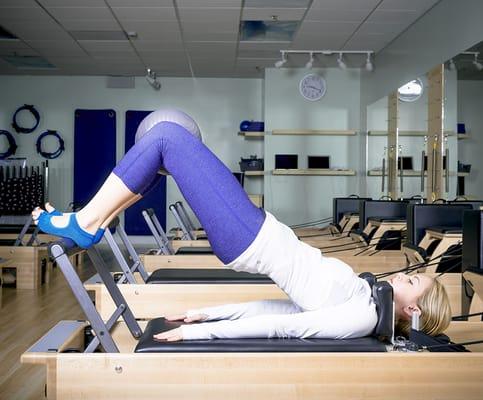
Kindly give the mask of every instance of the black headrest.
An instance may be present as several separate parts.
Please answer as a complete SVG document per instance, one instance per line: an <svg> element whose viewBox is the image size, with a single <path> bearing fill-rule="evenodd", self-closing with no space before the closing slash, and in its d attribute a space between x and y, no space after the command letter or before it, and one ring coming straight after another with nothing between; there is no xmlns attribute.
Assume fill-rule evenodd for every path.
<svg viewBox="0 0 483 400"><path fill-rule="evenodd" d="M463 212L472 208L471 204L411 204L408 206L407 225L407 242L415 246L419 244L425 234L426 229L435 226L443 226L449 228L461 228L463 221Z"/></svg>
<svg viewBox="0 0 483 400"><path fill-rule="evenodd" d="M409 203L406 201L397 201L375 200L360 200L359 207L359 225L361 230L363 230L367 224L369 217L398 217L402 219L406 219L406 210Z"/></svg>
<svg viewBox="0 0 483 400"><path fill-rule="evenodd" d="M373 334L378 340L387 342L391 340L393 336L394 316L393 295L393 291L392 287L389 283L384 281L378 282L376 276L369 272L364 272L359 275L359 277L367 281L372 290L373 299L376 305L376 310L378 317L378 321Z"/></svg>
<svg viewBox="0 0 483 400"><path fill-rule="evenodd" d="M378 340L385 342L390 342L393 336L394 322L393 288L388 282L383 281L374 283L372 289L372 293L376 308L378 319L373 335L378 338Z"/></svg>
<svg viewBox="0 0 483 400"><path fill-rule="evenodd" d="M359 213L359 204L361 200L371 200L371 198L349 197L342 198L333 198L333 223L338 224L346 212L347 213Z"/></svg>
<svg viewBox="0 0 483 400"><path fill-rule="evenodd" d="M468 210L464 212L463 223L463 231L462 270L470 270L478 273L483 274L483 211L477 210Z"/></svg>

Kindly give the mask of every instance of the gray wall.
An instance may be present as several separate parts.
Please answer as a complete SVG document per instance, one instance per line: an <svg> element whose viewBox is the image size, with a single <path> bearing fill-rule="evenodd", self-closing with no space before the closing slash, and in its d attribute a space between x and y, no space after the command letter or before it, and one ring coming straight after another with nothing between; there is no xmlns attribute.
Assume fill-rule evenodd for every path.
<svg viewBox="0 0 483 400"><path fill-rule="evenodd" d="M240 157L263 152L263 144L259 141L248 141L237 135L240 122L245 119L254 119L258 120L262 118L262 79L219 79L161 78L163 86L160 92L154 91L143 78L136 78L136 89L106 89L106 77L86 77L0 76L0 129L14 130L10 127L12 115L18 107L24 104L34 104L41 114L41 124L33 134L26 135L14 134L19 147L16 156L27 157L30 164L42 162L35 149L36 136L48 128L58 130L64 139L67 150L60 158L51 161L50 199L60 209L65 209L72 199L73 191L73 144L74 110L78 108L94 109L113 108L117 113L117 159L122 158L124 146L125 110L147 110L165 107L176 107L185 111L197 121L201 129L205 143L234 171L239 171L238 161ZM168 204L182 198L172 179L168 177ZM261 183L247 182L247 191L258 193L261 189ZM173 220L169 214L169 226L173 226Z"/></svg>
<svg viewBox="0 0 483 400"><path fill-rule="evenodd" d="M469 138L459 141L458 152L459 160L466 164L472 164L470 176L465 178L465 193L476 199L483 199L483 95L483 81L458 81L458 122L465 123Z"/></svg>

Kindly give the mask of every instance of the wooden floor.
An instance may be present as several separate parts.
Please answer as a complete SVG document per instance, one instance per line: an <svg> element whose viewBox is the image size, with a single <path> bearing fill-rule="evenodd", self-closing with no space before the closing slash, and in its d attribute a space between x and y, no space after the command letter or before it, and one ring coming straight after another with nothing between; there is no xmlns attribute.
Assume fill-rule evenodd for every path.
<svg viewBox="0 0 483 400"><path fill-rule="evenodd" d="M20 365L20 355L61 319L85 319L84 315L59 269L55 267L50 286L44 286L36 292L29 290L17 290L13 288L3 288L3 295L2 308L0 308L0 400L44 399L45 369L43 365ZM94 274L94 269L86 256L84 264L78 271L81 281L85 280ZM108 263L113 261L106 259Z"/></svg>

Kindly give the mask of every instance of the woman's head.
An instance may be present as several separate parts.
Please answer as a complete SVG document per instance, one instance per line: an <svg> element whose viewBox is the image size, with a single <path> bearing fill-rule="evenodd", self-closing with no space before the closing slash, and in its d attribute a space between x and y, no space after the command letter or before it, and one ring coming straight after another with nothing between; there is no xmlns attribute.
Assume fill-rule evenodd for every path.
<svg viewBox="0 0 483 400"><path fill-rule="evenodd" d="M448 326L451 320L451 310L448 296L444 287L440 282L426 275L422 274L412 275L398 274L389 281L393 287L397 325L397 329L403 334L408 335L411 325L411 317L413 312L417 312L420 316L420 329L430 335L437 335L443 332Z"/></svg>

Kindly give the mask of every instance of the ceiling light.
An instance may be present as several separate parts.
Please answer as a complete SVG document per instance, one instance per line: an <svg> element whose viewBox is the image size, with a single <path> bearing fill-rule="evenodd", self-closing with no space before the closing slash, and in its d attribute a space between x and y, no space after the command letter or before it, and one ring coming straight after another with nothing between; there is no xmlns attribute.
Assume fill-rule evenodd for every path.
<svg viewBox="0 0 483 400"><path fill-rule="evenodd" d="M478 61L478 57L479 53L477 51L474 55L474 59L473 63L477 70L479 71L483 70L483 64Z"/></svg>
<svg viewBox="0 0 483 400"><path fill-rule="evenodd" d="M371 52L370 54L368 51L367 56L365 67L367 71L372 72L374 68L374 66L371 60Z"/></svg>
<svg viewBox="0 0 483 400"><path fill-rule="evenodd" d="M453 71L456 70L456 66L453 59L450 59L448 66L449 70Z"/></svg>
<svg viewBox="0 0 483 400"><path fill-rule="evenodd" d="M282 59L277 61L274 65L275 65L276 68L281 68L287 61L287 57L286 59L285 53L286 52L282 51Z"/></svg>
<svg viewBox="0 0 483 400"><path fill-rule="evenodd" d="M313 66L314 61L314 57L312 52L310 52L310 56L309 60L306 64L305 66L307 69L311 69Z"/></svg>
<svg viewBox="0 0 483 400"><path fill-rule="evenodd" d="M340 52L338 57L337 59L337 63L339 67L340 68L344 70L348 67L347 66L343 60L342 57L342 52Z"/></svg>

